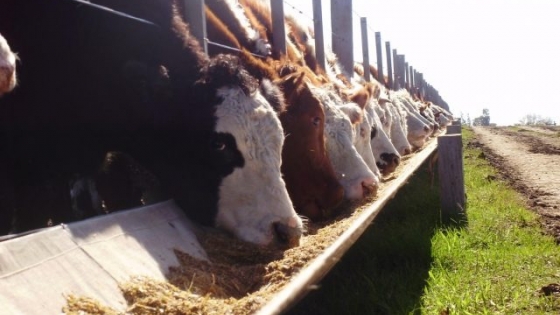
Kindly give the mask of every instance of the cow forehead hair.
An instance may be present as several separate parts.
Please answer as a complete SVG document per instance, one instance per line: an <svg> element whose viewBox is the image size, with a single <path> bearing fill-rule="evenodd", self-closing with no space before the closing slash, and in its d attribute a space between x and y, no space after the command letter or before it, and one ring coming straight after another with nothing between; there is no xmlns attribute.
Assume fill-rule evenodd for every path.
<svg viewBox="0 0 560 315"><path fill-rule="evenodd" d="M278 116L272 107L262 95L258 91L251 95L247 95L238 87L222 87L217 91L218 96L223 99L222 103L217 106L215 115L217 119L216 131L230 133L235 137L237 144L245 158L249 161L256 160L279 167L281 162L281 149L284 139L283 130Z"/></svg>
<svg viewBox="0 0 560 315"><path fill-rule="evenodd" d="M258 87L258 83L256 79L252 77L242 65L241 61L237 56L226 54L219 54L210 60L201 70L201 77L198 82L208 85L216 90L224 86L238 86L247 95L254 94Z"/></svg>

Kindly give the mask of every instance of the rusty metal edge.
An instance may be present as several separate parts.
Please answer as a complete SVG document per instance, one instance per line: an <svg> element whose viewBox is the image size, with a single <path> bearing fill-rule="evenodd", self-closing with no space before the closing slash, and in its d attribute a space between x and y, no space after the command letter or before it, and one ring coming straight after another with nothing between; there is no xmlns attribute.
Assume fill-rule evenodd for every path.
<svg viewBox="0 0 560 315"><path fill-rule="evenodd" d="M324 277L363 233L384 205L395 196L398 191L437 148L437 137L431 139L429 143L408 160L402 171L398 176L384 188L384 193L380 196L359 215L350 226L337 240L299 272L296 276L256 313L258 315L271 315L280 314L296 304L301 299L312 289L314 285Z"/></svg>

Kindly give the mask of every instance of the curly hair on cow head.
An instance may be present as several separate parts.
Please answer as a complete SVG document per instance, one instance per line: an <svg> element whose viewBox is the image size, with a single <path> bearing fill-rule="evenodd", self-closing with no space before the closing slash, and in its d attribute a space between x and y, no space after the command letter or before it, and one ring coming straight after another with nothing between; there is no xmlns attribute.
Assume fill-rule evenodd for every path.
<svg viewBox="0 0 560 315"><path fill-rule="evenodd" d="M251 95L258 89L258 81L250 75L245 69L237 56L226 54L219 54L210 60L201 70L201 77L197 83L202 83L206 85L209 85L215 89L225 86L239 86L246 95Z"/></svg>

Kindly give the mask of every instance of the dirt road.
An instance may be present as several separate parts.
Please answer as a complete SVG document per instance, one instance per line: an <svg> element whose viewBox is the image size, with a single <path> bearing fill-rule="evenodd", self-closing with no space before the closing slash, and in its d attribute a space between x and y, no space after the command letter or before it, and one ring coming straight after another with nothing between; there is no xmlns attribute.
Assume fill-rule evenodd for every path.
<svg viewBox="0 0 560 315"><path fill-rule="evenodd" d="M549 232L554 235L558 243L560 243L560 127L536 127L520 126L518 127L474 127L473 129L477 137L477 144L481 145L488 160L500 170L500 175L510 183L527 198L528 206L541 215L544 227Z"/></svg>

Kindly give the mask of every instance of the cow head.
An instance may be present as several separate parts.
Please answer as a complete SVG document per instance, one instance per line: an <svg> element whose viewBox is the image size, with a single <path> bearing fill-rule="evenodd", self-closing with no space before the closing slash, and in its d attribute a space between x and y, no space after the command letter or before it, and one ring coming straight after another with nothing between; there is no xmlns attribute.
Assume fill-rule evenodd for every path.
<svg viewBox="0 0 560 315"><path fill-rule="evenodd" d="M385 176L395 171L395 170L400 163L400 156L393 144L390 137L387 133L379 117L376 107L380 106L373 100L367 108L366 106L366 112L372 122L372 130L370 139L372 151L373 151L376 163L381 173ZM385 123L392 126L392 119L390 118L388 112L382 111L384 115Z"/></svg>
<svg viewBox="0 0 560 315"><path fill-rule="evenodd" d="M282 170L288 185L288 190L298 212L314 221L328 217L329 212L343 200L344 190L338 182L326 150L324 131L325 127L325 114L321 103L313 94L303 72L294 72L277 81L286 98L286 111L280 114L280 118L285 131L286 137L282 153L283 161Z"/></svg>
<svg viewBox="0 0 560 315"><path fill-rule="evenodd" d="M173 167L169 173L174 179L175 187L172 193L181 207L196 221L224 229L243 240L267 246L277 244L290 247L297 245L303 232L303 220L296 214L281 173L282 149L284 141L284 132L277 113L260 91L266 91L269 87L259 88L259 84L243 67L236 56L220 54L208 61L201 70L201 78L190 88L174 89L174 96L187 105L176 104L175 115L161 128L172 131L184 129L183 136L170 141L185 148L174 156L166 157L167 162L171 164L180 159L194 161L191 165L181 168ZM281 109L283 104L275 104Z"/></svg>
<svg viewBox="0 0 560 315"><path fill-rule="evenodd" d="M0 34L0 96L11 91L15 88L17 80L16 77L16 63L17 57L11 50L6 39Z"/></svg>
<svg viewBox="0 0 560 315"><path fill-rule="evenodd" d="M353 103L344 104L342 100L332 89L324 88L318 88L313 91L319 98L324 106L326 118L326 123L325 127L327 142L327 150L337 176L339 181L344 188L346 198L352 200L359 200L372 193L376 192L380 181L370 169L360 154L358 153L354 144L356 137L356 126L363 120L363 112L361 108Z"/></svg>

